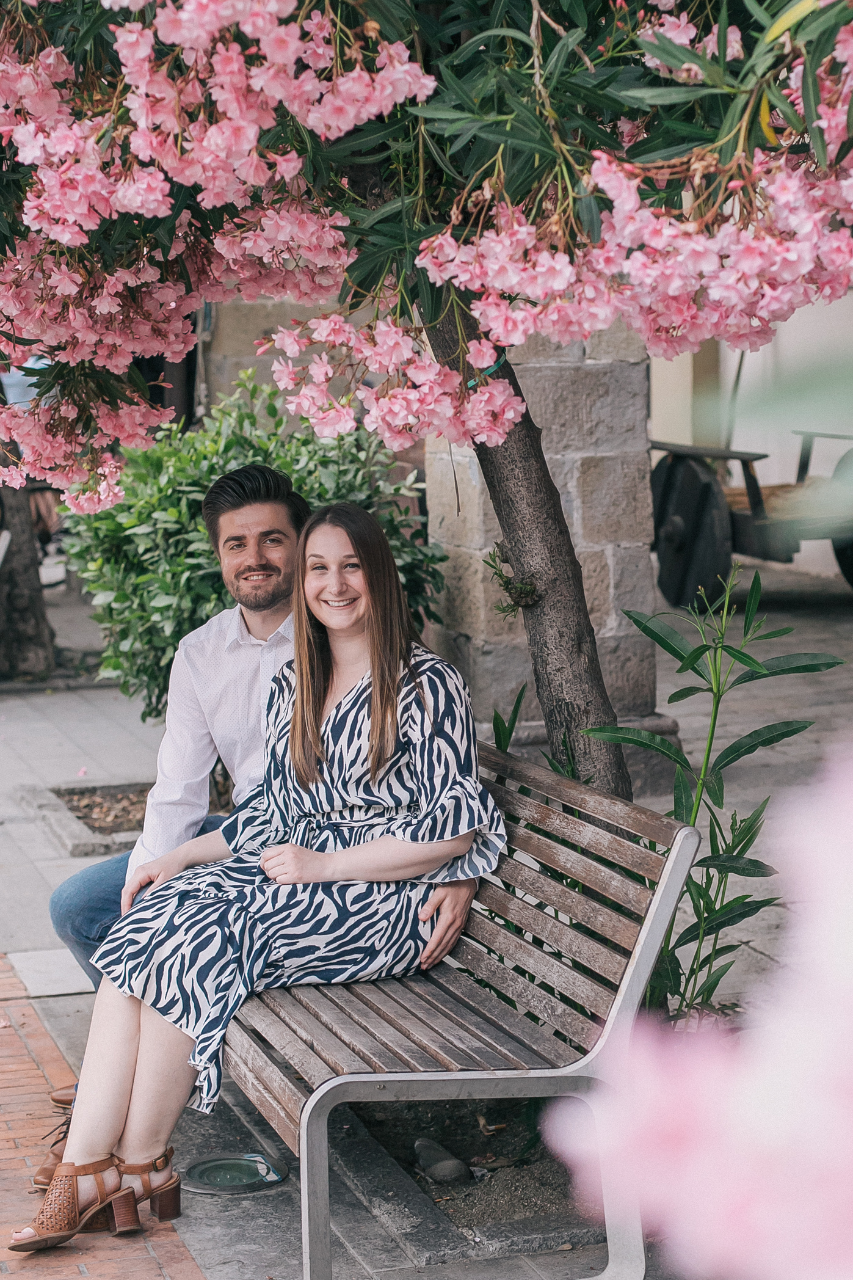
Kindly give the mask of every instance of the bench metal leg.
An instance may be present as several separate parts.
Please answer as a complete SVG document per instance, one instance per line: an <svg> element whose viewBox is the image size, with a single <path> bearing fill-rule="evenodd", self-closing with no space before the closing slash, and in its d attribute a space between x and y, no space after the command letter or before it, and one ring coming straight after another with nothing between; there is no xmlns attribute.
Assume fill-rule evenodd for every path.
<svg viewBox="0 0 853 1280"><path fill-rule="evenodd" d="M306 1123L302 1124L300 1161L303 1262L303 1280L332 1280L329 1188L328 1109L321 1107L305 1117Z"/></svg>
<svg viewBox="0 0 853 1280"><path fill-rule="evenodd" d="M604 1271L597 1275L593 1280L643 1280L646 1269L645 1248L641 1215L636 1199L624 1193L620 1172L607 1157L599 1145L599 1154L604 1222L608 1252L608 1263ZM564 1096L578 1098L589 1107L594 1121L596 1116L595 1096L587 1091L576 1093L570 1088Z"/></svg>

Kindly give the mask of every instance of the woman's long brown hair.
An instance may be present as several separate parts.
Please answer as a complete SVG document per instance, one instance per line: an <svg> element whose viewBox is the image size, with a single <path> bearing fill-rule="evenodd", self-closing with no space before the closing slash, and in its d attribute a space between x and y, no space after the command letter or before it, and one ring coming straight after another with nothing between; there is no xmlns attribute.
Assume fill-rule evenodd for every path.
<svg viewBox="0 0 853 1280"><path fill-rule="evenodd" d="M308 607L304 589L307 542L314 531L325 524L340 528L348 537L365 577L369 602L367 629L372 682L369 743L370 776L373 781L393 754L397 731L397 701L401 668L411 671L411 646L418 639L391 550L381 526L372 515L352 503L338 503L314 512L302 531L297 550L293 600L296 694L290 734L290 753L297 779L306 790L317 780L324 755L321 734L323 710L332 680L332 659L326 627L315 618Z"/></svg>

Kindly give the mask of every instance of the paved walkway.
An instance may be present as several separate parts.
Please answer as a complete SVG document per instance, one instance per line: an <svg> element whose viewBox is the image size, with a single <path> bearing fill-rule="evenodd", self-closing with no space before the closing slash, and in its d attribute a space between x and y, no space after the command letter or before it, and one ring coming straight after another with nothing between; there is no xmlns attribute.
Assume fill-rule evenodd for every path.
<svg viewBox="0 0 853 1280"><path fill-rule="evenodd" d="M38 1211L42 1196L32 1189L31 1176L42 1160L47 1144L43 1136L54 1127L61 1115L49 1100L50 1090L73 1084L75 1076L40 1019L22 984L16 979L7 962L0 958L0 1197L0 1238L4 1245L10 1231L27 1223ZM11 1253L3 1247L0 1256L0 1274L18 1274L41 1280L74 1280L83 1275L108 1280L205 1280L204 1274L171 1224L160 1224L143 1209L144 1231L139 1235L116 1240L106 1235L80 1235L58 1250L33 1254Z"/></svg>

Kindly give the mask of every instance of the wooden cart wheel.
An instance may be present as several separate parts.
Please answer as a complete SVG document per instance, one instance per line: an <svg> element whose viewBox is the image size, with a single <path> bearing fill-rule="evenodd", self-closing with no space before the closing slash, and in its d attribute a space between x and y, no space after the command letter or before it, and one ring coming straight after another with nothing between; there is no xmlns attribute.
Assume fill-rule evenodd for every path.
<svg viewBox="0 0 853 1280"><path fill-rule="evenodd" d="M832 539L832 545L836 560L841 571L848 584L853 585L853 539ZM843 455L837 464L833 474L833 480L843 480L851 489L851 506L853 506L853 448Z"/></svg>
<svg viewBox="0 0 853 1280"><path fill-rule="evenodd" d="M719 588L718 578L726 579L731 570L732 537L730 513L723 490L713 469L700 459L668 455L658 463L652 474L652 487L656 549L660 566L658 584L664 597L671 605L686 607L694 601L701 585L712 599Z"/></svg>

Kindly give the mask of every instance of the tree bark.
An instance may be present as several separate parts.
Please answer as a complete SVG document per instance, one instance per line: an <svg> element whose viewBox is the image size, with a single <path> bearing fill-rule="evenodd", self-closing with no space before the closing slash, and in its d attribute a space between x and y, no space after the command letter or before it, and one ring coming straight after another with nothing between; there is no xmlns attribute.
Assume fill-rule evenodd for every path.
<svg viewBox="0 0 853 1280"><path fill-rule="evenodd" d="M0 679L10 679L20 676L41 676L50 674L55 667L53 630L48 623L39 575L38 561L28 495L25 489L16 490L3 486L0 490L0 510L3 528L12 535L0 572Z"/></svg>
<svg viewBox="0 0 853 1280"><path fill-rule="evenodd" d="M617 723L605 686L584 593L582 575L557 489L543 453L540 431L528 411L499 447L476 446L476 452L503 536L503 556L513 571L513 581L528 588L531 602L521 606L531 656L537 695L542 710L552 755L565 764L564 734L568 742L577 776L603 790L631 800L631 781L620 746L585 737L583 729ZM458 368L459 341L456 317L451 309L428 333L434 356L442 363ZM491 376L505 378L521 397L518 379L507 361ZM465 314L458 316L468 339L480 336L475 322Z"/></svg>

